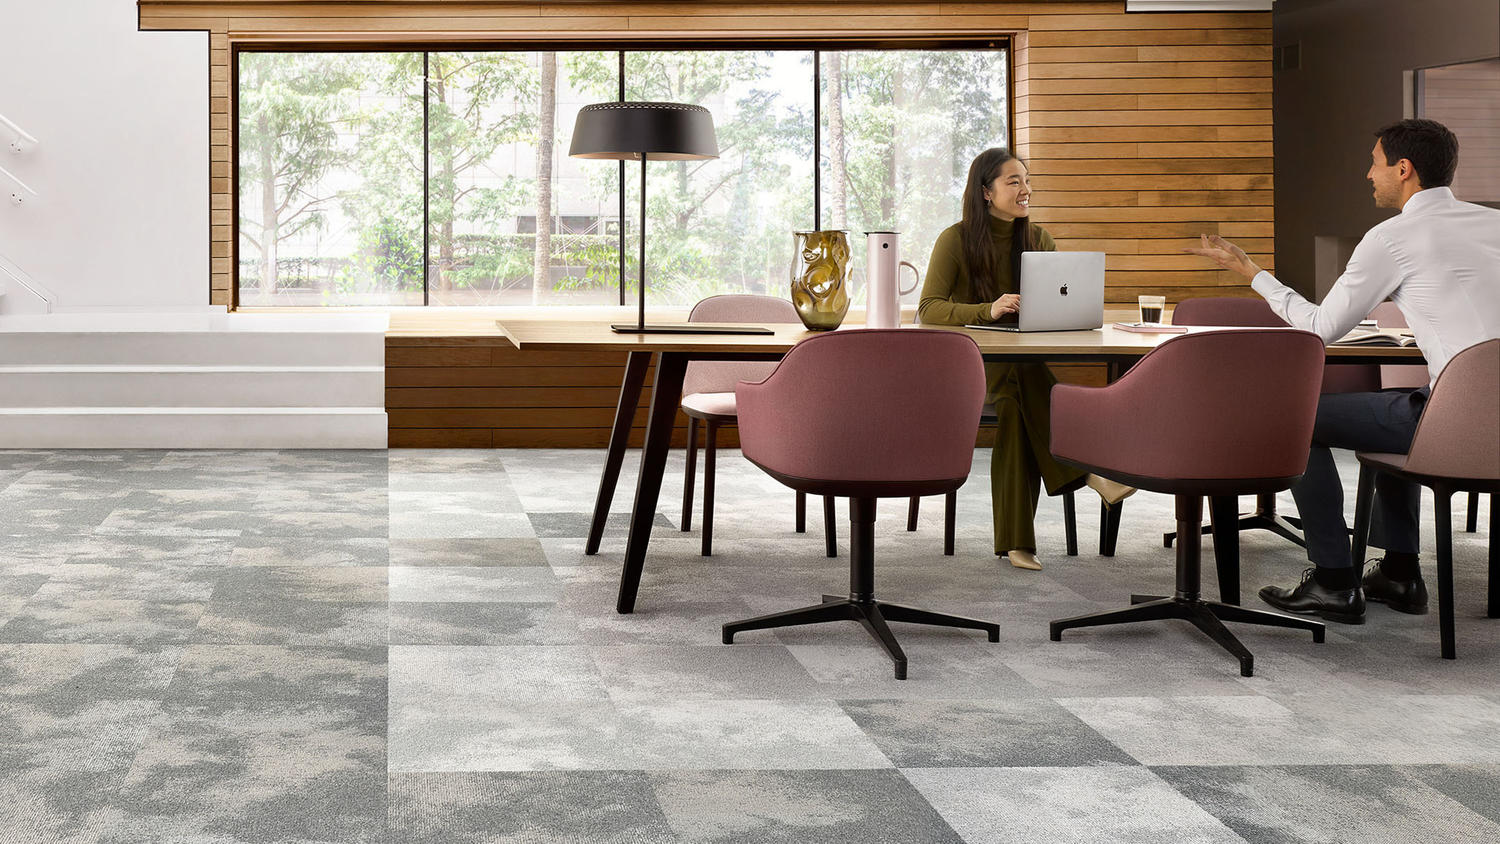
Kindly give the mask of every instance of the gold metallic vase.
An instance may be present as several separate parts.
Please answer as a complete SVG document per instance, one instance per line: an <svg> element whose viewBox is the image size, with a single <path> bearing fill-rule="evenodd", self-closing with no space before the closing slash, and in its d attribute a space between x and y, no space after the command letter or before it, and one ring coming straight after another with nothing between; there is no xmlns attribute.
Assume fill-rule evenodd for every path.
<svg viewBox="0 0 1500 844"><path fill-rule="evenodd" d="M837 328L843 320L850 306L849 283L851 264L847 232L840 230L794 232L795 247L791 270L791 299L802 322L809 330L829 330Z"/></svg>

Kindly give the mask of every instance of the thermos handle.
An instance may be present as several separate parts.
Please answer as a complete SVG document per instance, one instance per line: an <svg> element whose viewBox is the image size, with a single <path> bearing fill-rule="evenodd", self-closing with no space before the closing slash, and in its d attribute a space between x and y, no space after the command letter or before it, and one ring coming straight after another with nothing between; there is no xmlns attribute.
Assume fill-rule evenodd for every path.
<svg viewBox="0 0 1500 844"><path fill-rule="evenodd" d="M898 274L900 267L906 267L912 270L915 278L912 287L908 289L899 289L899 295L904 296L915 291L920 283L920 272L914 265L906 261L900 261L898 267Z"/></svg>

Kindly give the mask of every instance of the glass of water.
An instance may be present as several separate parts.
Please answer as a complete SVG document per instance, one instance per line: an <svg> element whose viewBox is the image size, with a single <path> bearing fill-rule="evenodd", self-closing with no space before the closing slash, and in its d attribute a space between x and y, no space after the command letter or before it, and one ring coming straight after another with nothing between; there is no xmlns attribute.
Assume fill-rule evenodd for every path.
<svg viewBox="0 0 1500 844"><path fill-rule="evenodd" d="M1162 324L1165 305L1165 297L1160 295L1142 295L1138 297L1140 322L1145 325L1158 325Z"/></svg>

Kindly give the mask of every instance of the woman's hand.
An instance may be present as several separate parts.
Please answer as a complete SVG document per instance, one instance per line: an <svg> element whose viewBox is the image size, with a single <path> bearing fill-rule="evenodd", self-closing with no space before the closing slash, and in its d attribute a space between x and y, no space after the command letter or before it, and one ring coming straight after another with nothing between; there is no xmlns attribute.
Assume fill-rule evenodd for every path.
<svg viewBox="0 0 1500 844"><path fill-rule="evenodd" d="M1216 263L1221 268L1239 275L1247 280L1252 280L1262 270L1246 254L1241 248L1217 235L1203 234L1200 241L1201 249L1187 248L1184 252L1207 258Z"/></svg>
<svg viewBox="0 0 1500 844"><path fill-rule="evenodd" d="M1020 295L1007 293L1000 296L991 306L991 318L997 320L1008 314L1018 314L1020 309Z"/></svg>

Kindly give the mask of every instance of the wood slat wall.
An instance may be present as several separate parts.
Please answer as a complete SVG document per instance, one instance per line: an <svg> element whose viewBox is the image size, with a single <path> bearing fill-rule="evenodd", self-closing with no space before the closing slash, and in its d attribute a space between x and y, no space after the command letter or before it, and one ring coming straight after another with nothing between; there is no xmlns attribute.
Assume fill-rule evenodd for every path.
<svg viewBox="0 0 1500 844"><path fill-rule="evenodd" d="M386 345L386 404L390 422L390 446L426 448L555 447L604 447L612 424L626 355L618 353L576 353L520 352L506 342L493 340L389 337ZM1102 384L1104 372L1095 365L1053 366L1059 379L1069 383ZM654 366L648 368L641 404L634 419L630 440L632 447L641 445L647 419L646 403L654 378ZM685 445L687 419L679 412L672 440L675 446ZM727 426L718 439L722 447L738 448L737 431ZM982 428L977 441L980 446L991 445L994 431Z"/></svg>
<svg viewBox="0 0 1500 844"><path fill-rule="evenodd" d="M230 62L234 43L403 43L633 40L826 38L910 39L994 34L1013 36L1015 142L1031 166L1037 197L1033 217L1057 238L1061 248L1107 251L1107 301L1128 304L1145 292L1165 294L1170 301L1204 295L1248 295L1242 282L1180 251L1202 231L1236 239L1263 267L1272 268L1271 17L1269 13L1125 13L1123 2L864 2L855 0L730 2L452 2L448 0L138 0L141 29L196 29L210 32L211 302L233 304L233 272ZM392 446L601 446L612 415L623 360L545 360L494 345L481 347L393 338L389 347L388 392ZM1065 380L1097 381L1096 369L1060 369Z"/></svg>

